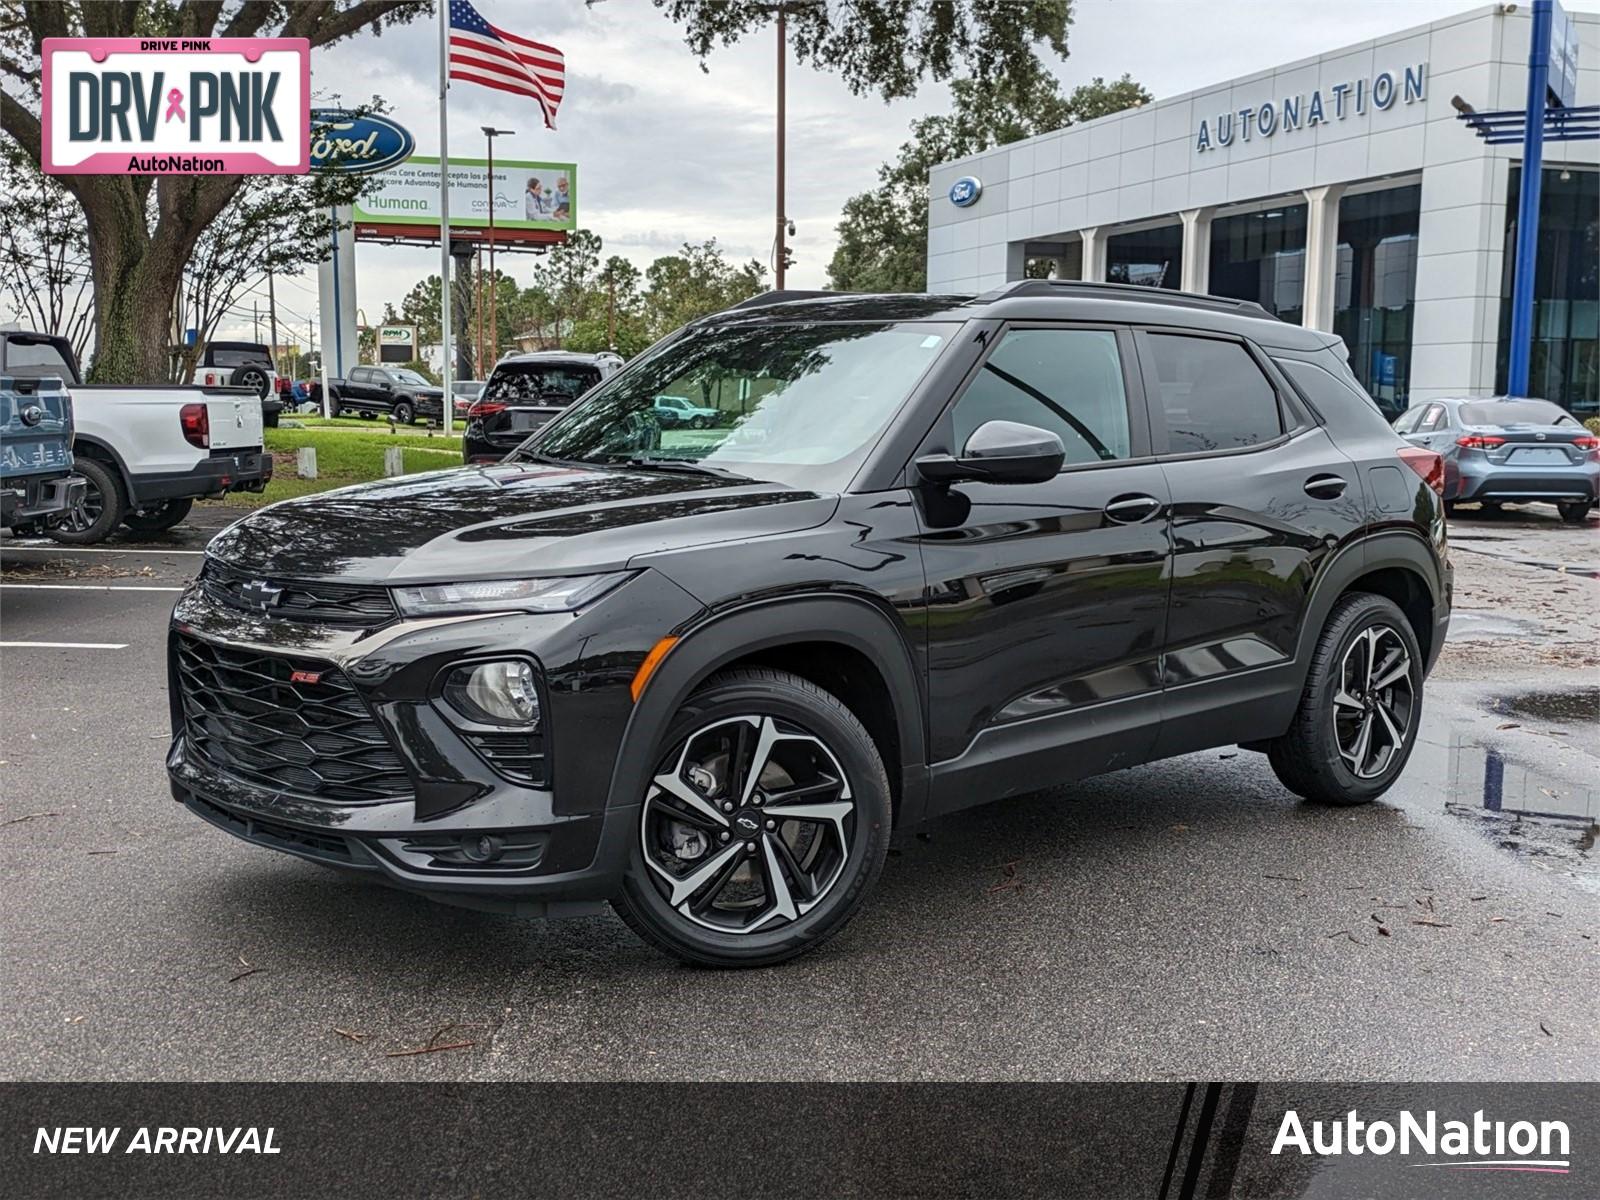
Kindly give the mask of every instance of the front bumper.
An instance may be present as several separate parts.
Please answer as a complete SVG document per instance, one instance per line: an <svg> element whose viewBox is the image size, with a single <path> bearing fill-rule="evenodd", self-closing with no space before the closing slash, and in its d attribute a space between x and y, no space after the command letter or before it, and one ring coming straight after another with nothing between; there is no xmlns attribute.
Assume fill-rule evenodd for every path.
<svg viewBox="0 0 1600 1200"><path fill-rule="evenodd" d="M85 480L76 474L50 478L25 478L11 480L0 492L0 526L9 527L20 523L41 522L48 525L83 501L86 485Z"/></svg>
<svg viewBox="0 0 1600 1200"><path fill-rule="evenodd" d="M166 758L172 794L196 815L247 841L453 903L530 916L585 912L618 893L638 817L639 796L611 797L612 772L632 708L628 682L645 650L628 643L640 635L636 621L605 619L607 605L625 603L627 613L649 612L669 623L698 609L689 596L655 572L645 572L582 614L514 614L397 621L375 631L332 628L241 611L192 585L174 608L169 675L174 735ZM228 770L192 744L184 704L191 700L177 662L181 638L288 660L298 667L336 667L353 687L403 765L411 784L409 795L343 804ZM532 786L504 776L453 724L437 700L437 681L455 663L499 654L535 657L544 678L545 785ZM494 861L483 858L486 844L497 851Z"/></svg>

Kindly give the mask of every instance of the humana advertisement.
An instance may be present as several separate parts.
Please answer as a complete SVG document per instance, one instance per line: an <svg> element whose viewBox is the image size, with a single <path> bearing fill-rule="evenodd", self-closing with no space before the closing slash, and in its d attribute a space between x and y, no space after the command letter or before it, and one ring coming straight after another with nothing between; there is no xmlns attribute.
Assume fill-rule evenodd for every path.
<svg viewBox="0 0 1600 1200"><path fill-rule="evenodd" d="M493 225L498 229L571 229L577 226L576 164L495 159L493 170ZM382 175L377 189L355 203L353 213L356 222L438 226L440 222L439 158L417 155ZM448 174L450 217L452 227L485 227L489 225L489 166L486 159L451 158Z"/></svg>

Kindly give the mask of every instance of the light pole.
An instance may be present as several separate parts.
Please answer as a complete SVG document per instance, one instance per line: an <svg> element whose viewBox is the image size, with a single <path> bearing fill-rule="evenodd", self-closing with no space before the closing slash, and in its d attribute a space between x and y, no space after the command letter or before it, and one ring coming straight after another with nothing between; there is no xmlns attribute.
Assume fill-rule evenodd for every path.
<svg viewBox="0 0 1600 1200"><path fill-rule="evenodd" d="M775 289L784 291L787 263L785 199L786 83L786 15L784 5L780 3L777 10L777 67L776 76L777 94L776 101L777 135L776 158L776 220Z"/></svg>
<svg viewBox="0 0 1600 1200"><path fill-rule="evenodd" d="M486 358L497 359L498 351L498 330L496 322L496 284L494 262L494 248L495 244L494 225L495 192L493 158L493 143L496 136L513 134L514 131L483 126L482 131L485 135L488 148L487 159L488 193L489 293L489 336L493 346ZM482 373L485 364L480 363L479 369Z"/></svg>

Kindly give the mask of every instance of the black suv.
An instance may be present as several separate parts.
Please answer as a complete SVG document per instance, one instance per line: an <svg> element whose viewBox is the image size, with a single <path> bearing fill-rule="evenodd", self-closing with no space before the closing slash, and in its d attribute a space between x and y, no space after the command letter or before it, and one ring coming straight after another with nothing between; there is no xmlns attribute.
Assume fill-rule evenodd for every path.
<svg viewBox="0 0 1600 1200"><path fill-rule="evenodd" d="M198 815L247 840L454 902L524 914L590 913L607 900L650 943L693 962L726 965L773 963L819 944L857 910L882 867L890 833L972 805L1230 742L1262 753L1289 791L1332 805L1368 802L1394 784L1417 739L1424 677L1443 645L1451 594L1438 455L1401 441L1349 373L1338 338L1276 321L1252 304L1125 286L1024 281L980 297L772 294L686 327L628 365L498 463L368 484L271 506L219 534L171 620L172 791ZM654 412L659 395L703 396L729 417L713 431L663 427Z"/></svg>

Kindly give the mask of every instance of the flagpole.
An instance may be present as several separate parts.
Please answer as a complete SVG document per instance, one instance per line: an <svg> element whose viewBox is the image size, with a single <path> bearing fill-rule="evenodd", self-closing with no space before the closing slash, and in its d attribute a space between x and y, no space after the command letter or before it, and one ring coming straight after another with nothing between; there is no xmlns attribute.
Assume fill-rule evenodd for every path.
<svg viewBox="0 0 1600 1200"><path fill-rule="evenodd" d="M442 427L446 437L452 432L453 400L451 384L451 327L450 323L451 289L450 225L448 171L448 126L447 103L448 75L448 0L438 0L439 24L440 203L441 221L440 237L441 249L441 330L443 365Z"/></svg>

